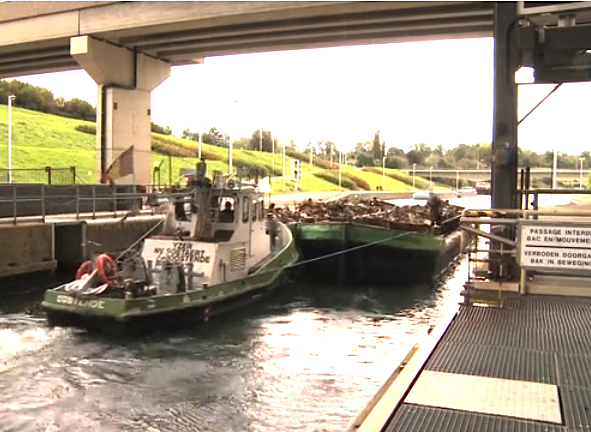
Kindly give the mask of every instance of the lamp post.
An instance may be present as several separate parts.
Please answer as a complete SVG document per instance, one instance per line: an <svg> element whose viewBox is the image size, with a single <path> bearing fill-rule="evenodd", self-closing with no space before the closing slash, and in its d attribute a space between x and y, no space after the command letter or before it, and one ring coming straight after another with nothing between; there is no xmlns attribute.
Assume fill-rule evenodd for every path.
<svg viewBox="0 0 591 432"><path fill-rule="evenodd" d="M552 173L552 189L556 189L557 181L556 182L557 168L557 152L554 148L553 152L553 156Z"/></svg>
<svg viewBox="0 0 591 432"><path fill-rule="evenodd" d="M286 162L285 145L283 145L282 148L283 157L282 162L283 167L282 170L282 190L285 191L285 182L286 166Z"/></svg>
<svg viewBox="0 0 591 432"><path fill-rule="evenodd" d="M232 155L233 151L232 146L232 141L231 132L227 135L229 135L229 139L228 156L229 174L231 175L233 172ZM233 103L237 103L240 101L238 100L234 100Z"/></svg>
<svg viewBox="0 0 591 432"><path fill-rule="evenodd" d="M430 189L432 189L432 171L433 167L431 166L429 169L429 175Z"/></svg>
<svg viewBox="0 0 591 432"><path fill-rule="evenodd" d="M580 162L580 174L579 185L579 189L583 189L583 165L585 158L581 157L579 158Z"/></svg>
<svg viewBox="0 0 591 432"><path fill-rule="evenodd" d="M272 176L276 175L275 174L275 140L274 135L272 130L271 132L272 150Z"/></svg>
<svg viewBox="0 0 591 432"><path fill-rule="evenodd" d="M416 163L413 163L412 176L412 185L414 191L415 189L415 177Z"/></svg>
<svg viewBox="0 0 591 432"><path fill-rule="evenodd" d="M228 162L229 168L228 174L230 174L230 176L233 172L233 166L232 155L233 151L232 146L232 139L230 133L229 136L228 157Z"/></svg>
<svg viewBox="0 0 591 432"><path fill-rule="evenodd" d="M341 177L341 172L342 166L341 168L342 160L342 150L340 146L339 147L339 192L342 191L341 185L341 181L342 175Z"/></svg>
<svg viewBox="0 0 591 432"><path fill-rule="evenodd" d="M386 159L385 155L382 159L382 191L385 190L385 163Z"/></svg>
<svg viewBox="0 0 591 432"><path fill-rule="evenodd" d="M7 180L10 184L12 180L11 171L12 167L11 158L12 136L12 102L15 97L14 95L8 95L7 99L8 115L8 126L7 157L8 161L7 162Z"/></svg>

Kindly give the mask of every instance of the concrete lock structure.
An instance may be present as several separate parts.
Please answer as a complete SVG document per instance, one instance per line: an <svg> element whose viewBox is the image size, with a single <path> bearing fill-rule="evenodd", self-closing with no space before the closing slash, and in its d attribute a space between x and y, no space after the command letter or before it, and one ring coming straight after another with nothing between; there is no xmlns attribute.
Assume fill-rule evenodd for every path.
<svg viewBox="0 0 591 432"><path fill-rule="evenodd" d="M97 167L102 176L113 161L124 151L133 145L133 174L124 177L118 183L150 184L151 175L151 91L169 77L171 72L171 63L85 35L70 38L70 54L98 85L96 112L97 116L96 147L101 156Z"/></svg>
<svg viewBox="0 0 591 432"><path fill-rule="evenodd" d="M52 224L34 223L15 226L12 225L0 226L0 247L3 252L0 256L0 277L12 276L36 272L53 270L57 265L54 253L55 249L54 230Z"/></svg>

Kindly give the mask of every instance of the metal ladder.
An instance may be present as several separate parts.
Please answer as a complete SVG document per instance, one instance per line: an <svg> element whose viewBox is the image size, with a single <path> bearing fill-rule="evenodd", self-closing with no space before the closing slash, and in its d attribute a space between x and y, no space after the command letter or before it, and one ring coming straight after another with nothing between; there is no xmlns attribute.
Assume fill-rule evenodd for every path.
<svg viewBox="0 0 591 432"><path fill-rule="evenodd" d="M490 251L478 248L478 240L469 248L468 255L468 279L464 286L462 293L464 297L464 304L471 305L476 303L485 305L489 307L502 307L503 303L502 286L502 278L504 269L503 262L501 258L504 252L502 243L499 251ZM492 291L477 290L475 287L475 282L480 281L484 281L489 278L478 273L478 263L487 264L492 262L498 262L501 279L498 290ZM500 253L501 257L495 258L490 258L490 252L496 253ZM488 253L487 258L478 258L479 253Z"/></svg>

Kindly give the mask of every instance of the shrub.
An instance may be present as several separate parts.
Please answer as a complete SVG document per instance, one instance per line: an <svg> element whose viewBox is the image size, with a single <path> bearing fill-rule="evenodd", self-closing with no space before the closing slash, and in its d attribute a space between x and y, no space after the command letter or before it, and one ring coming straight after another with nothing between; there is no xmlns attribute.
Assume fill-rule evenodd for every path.
<svg viewBox="0 0 591 432"><path fill-rule="evenodd" d="M310 158L310 154L290 149L286 149L286 155L295 159L305 162L309 162ZM321 168L326 169L330 169L334 168L334 163L332 167L329 161L318 156L314 155L313 160L313 164Z"/></svg>
<svg viewBox="0 0 591 432"><path fill-rule="evenodd" d="M390 178L400 181L412 187L412 177L407 174L400 172L392 172L386 171L385 175ZM421 177L415 176L415 187L420 188L429 188L429 181ZM371 167L363 167L362 171L370 172L382 175L382 170L377 168Z"/></svg>
<svg viewBox="0 0 591 432"><path fill-rule="evenodd" d="M335 174L333 171L327 172L320 172L313 174L320 178L330 182L336 185L339 185L338 173ZM348 189L353 190L358 190L358 188L354 182L349 178L345 176L341 175L341 186Z"/></svg>
<svg viewBox="0 0 591 432"><path fill-rule="evenodd" d="M249 170L257 170L261 178L263 178L270 175L270 170L267 166L263 166L259 164L254 164L250 162L239 160L234 159L233 163L235 167L240 167L244 168L247 174Z"/></svg>
<svg viewBox="0 0 591 432"><path fill-rule="evenodd" d="M286 155L292 158L300 160L306 162L304 161L309 161L310 156L309 153L300 152L292 149L286 149Z"/></svg>
<svg viewBox="0 0 591 432"><path fill-rule="evenodd" d="M96 135L96 125L90 124L80 124L75 126L75 130L81 132Z"/></svg>
<svg viewBox="0 0 591 432"><path fill-rule="evenodd" d="M185 157L192 157L196 158L198 154L198 149L194 146L187 145L161 135L152 134L151 146L152 150L158 153L166 155ZM207 160L225 160L224 156L214 152L202 146L202 156Z"/></svg>
<svg viewBox="0 0 591 432"><path fill-rule="evenodd" d="M318 157L315 156L313 159L313 164L321 168L326 169L330 169L334 168L328 160Z"/></svg>
<svg viewBox="0 0 591 432"><path fill-rule="evenodd" d="M353 174L346 172L341 172L341 178L345 177L354 183L357 187L358 188L364 190L371 190L371 187L369 183L365 180L356 176ZM338 177L338 172L337 175Z"/></svg>

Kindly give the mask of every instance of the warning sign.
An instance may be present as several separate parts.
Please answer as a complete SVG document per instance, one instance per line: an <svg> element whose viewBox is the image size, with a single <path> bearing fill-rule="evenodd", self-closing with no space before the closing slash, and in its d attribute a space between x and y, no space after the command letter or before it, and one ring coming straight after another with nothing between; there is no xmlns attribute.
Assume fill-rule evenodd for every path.
<svg viewBox="0 0 591 432"><path fill-rule="evenodd" d="M538 269L591 270L591 226L529 225L522 225L520 238L521 244L520 263L527 268Z"/></svg>

